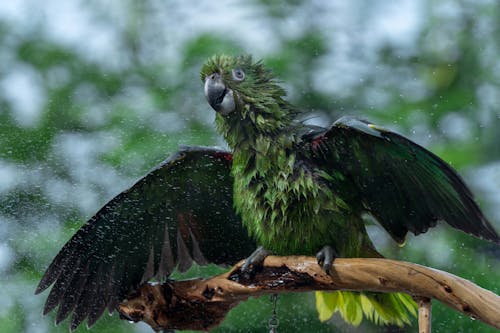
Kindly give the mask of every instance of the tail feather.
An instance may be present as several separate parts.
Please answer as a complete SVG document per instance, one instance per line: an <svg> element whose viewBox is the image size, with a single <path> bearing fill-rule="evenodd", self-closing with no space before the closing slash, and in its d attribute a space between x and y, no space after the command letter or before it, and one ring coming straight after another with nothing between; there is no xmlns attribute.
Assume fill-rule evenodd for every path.
<svg viewBox="0 0 500 333"><path fill-rule="evenodd" d="M325 321L329 319L338 311L343 319L347 322L355 326L359 325L364 317L378 325L393 325L402 326L411 324L411 317L417 317L417 305L409 295L401 293L371 293L363 292L363 293L339 291L331 292L324 292L318 291L316 294L316 307L321 321Z"/></svg>

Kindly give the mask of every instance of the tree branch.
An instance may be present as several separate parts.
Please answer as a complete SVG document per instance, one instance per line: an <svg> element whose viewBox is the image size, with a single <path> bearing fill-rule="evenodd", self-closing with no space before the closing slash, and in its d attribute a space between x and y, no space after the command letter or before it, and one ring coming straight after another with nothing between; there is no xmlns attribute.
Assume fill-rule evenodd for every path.
<svg viewBox="0 0 500 333"><path fill-rule="evenodd" d="M415 299L418 305L418 319L419 333L431 333L431 319L432 315L431 311L432 307L431 298L416 296Z"/></svg>
<svg viewBox="0 0 500 333"><path fill-rule="evenodd" d="M241 261L231 271L208 279L198 279L178 281L170 281L163 284L143 284L136 293L119 305L118 310L123 319L146 322L154 329L210 330L219 325L230 309L251 296L256 297L264 294L321 290L342 290L392 292L404 292L417 297L423 302L419 312L425 312L428 316L428 327L430 331L430 302L425 303L425 298L438 300L458 311L500 329L500 297L466 280L446 272L411 263L385 259L336 259L330 276L321 269L315 258L295 256L285 257L270 256L265 259L263 269L251 278L241 273Z"/></svg>

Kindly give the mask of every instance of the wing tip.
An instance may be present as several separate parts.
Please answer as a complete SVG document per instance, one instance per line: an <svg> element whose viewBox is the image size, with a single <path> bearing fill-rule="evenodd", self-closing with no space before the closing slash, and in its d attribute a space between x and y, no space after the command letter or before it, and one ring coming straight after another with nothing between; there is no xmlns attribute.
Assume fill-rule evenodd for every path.
<svg viewBox="0 0 500 333"><path fill-rule="evenodd" d="M476 235L479 238L496 244L500 245L500 237L497 233L493 228L490 228L486 229L487 233L483 232L486 230L482 228L481 232Z"/></svg>
<svg viewBox="0 0 500 333"><path fill-rule="evenodd" d="M42 312L44 316L48 314L50 312L56 307L57 307L58 303L54 303L54 304L46 302L46 303L43 309L43 312Z"/></svg>
<svg viewBox="0 0 500 333"><path fill-rule="evenodd" d="M64 311L64 314L61 309L61 307L60 307L55 319L55 325L57 325L66 319L71 312L71 311L68 312Z"/></svg>
<svg viewBox="0 0 500 333"><path fill-rule="evenodd" d="M37 295L43 292L48 289L51 285L53 285L59 276L59 274L54 274L54 270L49 267L46 271L43 276L40 280L36 288L35 287L34 295Z"/></svg>
<svg viewBox="0 0 500 333"><path fill-rule="evenodd" d="M87 315L88 314L84 313L86 310L87 309L83 309L83 311L78 311L78 309L76 310L74 310L73 315L71 319L70 328L70 332L71 332L75 331L82 322L86 319Z"/></svg>
<svg viewBox="0 0 500 333"><path fill-rule="evenodd" d="M47 289L50 285L43 284L42 286L42 281L40 281L40 282L37 286L34 292L34 295L37 295L41 293Z"/></svg>

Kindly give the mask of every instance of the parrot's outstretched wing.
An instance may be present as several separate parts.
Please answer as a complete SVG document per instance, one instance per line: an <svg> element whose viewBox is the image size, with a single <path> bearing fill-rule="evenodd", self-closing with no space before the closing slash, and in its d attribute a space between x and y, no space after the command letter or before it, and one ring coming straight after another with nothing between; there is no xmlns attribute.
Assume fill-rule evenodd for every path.
<svg viewBox="0 0 500 333"><path fill-rule="evenodd" d="M336 170L348 181L354 184L365 207L379 222L397 242L402 243L408 231L418 234L425 232L439 220L444 220L450 225L465 232L496 243L500 243L500 237L482 213L460 176L444 161L426 149L398 134L378 127L367 122L350 117L342 117L333 124L331 128L308 136L307 140L313 152L313 157L320 166L326 170Z"/></svg>
<svg viewBox="0 0 500 333"><path fill-rule="evenodd" d="M191 147L182 149L138 181L129 189L119 194L98 211L64 246L48 268L36 289L36 293L40 293L54 283L45 305L44 314L59 305L56 322L62 321L73 311L71 330L75 329L84 319L88 317L87 326L93 325L107 307L110 313L123 298L141 283L153 277L160 278L168 277L176 267L181 271L187 270L193 261L200 263L231 264L249 255L255 248L255 244L249 237L233 209L232 177L230 171L232 156L230 152L202 147Z"/></svg>

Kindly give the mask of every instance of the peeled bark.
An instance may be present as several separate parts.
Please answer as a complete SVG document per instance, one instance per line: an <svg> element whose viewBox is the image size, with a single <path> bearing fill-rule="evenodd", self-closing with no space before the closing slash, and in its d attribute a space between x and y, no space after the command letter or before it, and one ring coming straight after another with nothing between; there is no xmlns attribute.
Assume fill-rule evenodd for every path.
<svg viewBox="0 0 500 333"><path fill-rule="evenodd" d="M298 256L283 257L269 256L264 262L264 267L252 277L245 276L240 269L242 262L238 263L231 271L208 279L197 279L178 281L170 281L163 284L145 284L125 301L119 305L119 311L123 319L146 322L154 329L211 330L221 323L230 309L251 296L255 297L266 294L320 290L341 290L391 292L404 292L416 297L417 301L422 303L419 310L421 325L428 325L426 332L430 332L430 302L425 299L436 299L458 311L500 329L500 297L493 293L480 287L469 281L446 272L411 263L385 259L343 259L339 258L335 260L331 274L327 275L319 266L315 258ZM424 316L429 316L426 322Z"/></svg>

